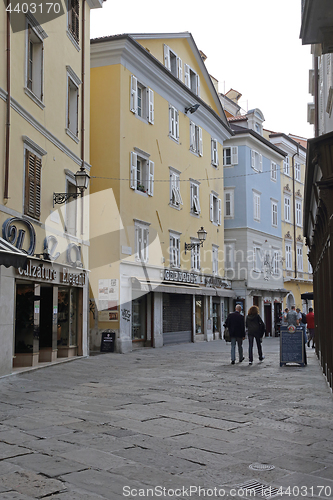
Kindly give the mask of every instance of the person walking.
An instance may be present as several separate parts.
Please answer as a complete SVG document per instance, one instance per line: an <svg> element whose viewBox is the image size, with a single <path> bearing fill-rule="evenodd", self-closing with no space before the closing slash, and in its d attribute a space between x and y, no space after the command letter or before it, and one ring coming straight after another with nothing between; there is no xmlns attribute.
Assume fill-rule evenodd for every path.
<svg viewBox="0 0 333 500"><path fill-rule="evenodd" d="M288 312L286 316L287 325L291 325L298 326L299 324L299 322L295 308L294 304L292 307L291 305L291 310L289 311Z"/></svg>
<svg viewBox="0 0 333 500"><path fill-rule="evenodd" d="M265 325L259 314L259 310L257 306L253 305L248 311L248 314L246 318L246 327L248 332L249 352L249 365L253 365L253 348L254 338L256 341L257 349L258 351L259 361L263 361L264 358L262 350L262 338L265 332Z"/></svg>
<svg viewBox="0 0 333 500"><path fill-rule="evenodd" d="M289 308L287 307L286 307L282 315L281 324L281 326L287 326L288 322L287 324L287 313L289 312Z"/></svg>
<svg viewBox="0 0 333 500"><path fill-rule="evenodd" d="M307 344L309 348L310 346L310 342L312 339L312 348L316 347L315 346L315 330L314 315L313 308L309 307L309 312L306 316L307 323L307 327L309 332L309 339Z"/></svg>
<svg viewBox="0 0 333 500"><path fill-rule="evenodd" d="M224 326L228 328L229 330L231 342L231 364L235 364L236 356L236 342L238 346L239 363L240 363L244 360L242 343L245 338L245 324L244 317L241 313L242 307L238 304L235 308L234 312L229 314L225 323Z"/></svg>

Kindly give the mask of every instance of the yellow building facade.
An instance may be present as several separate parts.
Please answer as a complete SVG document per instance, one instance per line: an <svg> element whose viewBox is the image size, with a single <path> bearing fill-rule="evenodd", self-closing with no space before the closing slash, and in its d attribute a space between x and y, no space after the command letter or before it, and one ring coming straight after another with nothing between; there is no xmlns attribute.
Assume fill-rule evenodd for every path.
<svg viewBox="0 0 333 500"><path fill-rule="evenodd" d="M223 252L224 247L223 206L223 141L232 135L216 91L193 39L189 33L150 35L124 35L91 40L91 151L90 244L91 326L90 345L93 350L99 350L102 331L113 330L116 334L116 348L118 352L127 352L138 346L161 346L168 343L212 339L220 336L224 314L232 295L230 284L224 277ZM201 227L206 238L202 246L198 245Z"/></svg>
<svg viewBox="0 0 333 500"><path fill-rule="evenodd" d="M89 104L90 82L89 68L90 60L89 25L90 9L103 6L99 0L71 1L51 4L53 9L45 11L45 4L35 5L31 12L13 11L9 14L2 3L0 10L0 137L1 166L0 181L0 223L2 229L0 279L0 336L2 348L0 355L0 375L8 374L17 367L32 366L66 357L88 354L88 238L87 204L78 198L75 177L77 170L90 172L89 145ZM12 245L12 253L19 252L26 258L24 264L18 265L16 260L4 263L5 247Z"/></svg>
<svg viewBox="0 0 333 500"><path fill-rule="evenodd" d="M302 143L287 135L282 133L268 133L269 140L288 154L281 165L281 209L283 248L283 267L284 287L288 292L284 300L284 306L289 308L294 305L304 312L308 312L308 307L312 306L312 302L301 298L302 294L313 292L312 269L307 257L307 249L303 235L304 188L306 157L306 149Z"/></svg>

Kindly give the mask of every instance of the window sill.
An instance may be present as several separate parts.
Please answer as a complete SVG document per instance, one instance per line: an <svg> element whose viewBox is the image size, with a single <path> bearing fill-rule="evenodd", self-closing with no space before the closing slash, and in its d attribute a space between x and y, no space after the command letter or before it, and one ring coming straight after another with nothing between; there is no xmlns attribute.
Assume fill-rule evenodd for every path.
<svg viewBox="0 0 333 500"><path fill-rule="evenodd" d="M26 214L22 214L22 219L24 219L30 221L30 222L38 225L42 227L43 223L40 220L40 219L33 218L33 217Z"/></svg>
<svg viewBox="0 0 333 500"><path fill-rule="evenodd" d="M24 87L24 91L26 95L30 97L35 103L37 105L43 110L45 108L45 104L27 87Z"/></svg>
<svg viewBox="0 0 333 500"><path fill-rule="evenodd" d="M198 213L191 211L190 214L191 215L197 218L201 217L200 216L200 213Z"/></svg>
<svg viewBox="0 0 333 500"><path fill-rule="evenodd" d="M226 165L224 164L223 164L223 167L226 168L231 168L235 166L231 164Z"/></svg>
<svg viewBox="0 0 333 500"><path fill-rule="evenodd" d="M169 203L169 205L170 207L175 209L177 210L181 210L181 209L180 205L175 205L171 203Z"/></svg>
<svg viewBox="0 0 333 500"><path fill-rule="evenodd" d="M179 138L177 138L173 137L170 133L169 135L169 138L174 142L179 145L180 144L179 142Z"/></svg>
<svg viewBox="0 0 333 500"><path fill-rule="evenodd" d="M214 163L211 163L211 166L216 169L220 166L219 165Z"/></svg>
<svg viewBox="0 0 333 500"><path fill-rule="evenodd" d="M190 152L196 156L199 157L203 156L201 155L196 151L192 149L190 149Z"/></svg>
<svg viewBox="0 0 333 500"><path fill-rule="evenodd" d="M274 182L277 182L277 179L276 178L272 178L271 176L270 180Z"/></svg>
<svg viewBox="0 0 333 500"><path fill-rule="evenodd" d="M234 215L230 215L228 216L224 216L224 219L229 220L227 219L231 220L234 219Z"/></svg>
<svg viewBox="0 0 333 500"><path fill-rule="evenodd" d="M66 133L72 140L78 144L79 143L79 139L70 129L66 128Z"/></svg>
<svg viewBox="0 0 333 500"><path fill-rule="evenodd" d="M134 189L134 192L142 196L147 197L148 197L148 196L147 192L144 192L140 190L136 189Z"/></svg>
<svg viewBox="0 0 333 500"><path fill-rule="evenodd" d="M70 40L78 52L81 50L79 45L75 38L71 32L71 31L67 29L67 35Z"/></svg>

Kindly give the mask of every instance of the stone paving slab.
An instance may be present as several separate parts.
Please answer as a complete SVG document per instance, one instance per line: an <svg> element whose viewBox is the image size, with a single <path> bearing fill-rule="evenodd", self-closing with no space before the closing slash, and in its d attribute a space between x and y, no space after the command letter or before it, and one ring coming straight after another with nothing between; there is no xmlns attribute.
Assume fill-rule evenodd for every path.
<svg viewBox="0 0 333 500"><path fill-rule="evenodd" d="M68 460L64 458L60 457L53 457L44 454L36 453L30 454L32 455L21 457L17 457L9 460L10 462L28 470L32 471L39 472L49 477L57 477L63 474L73 472L79 471L86 468L85 466L80 463Z"/></svg>
<svg viewBox="0 0 333 500"><path fill-rule="evenodd" d="M66 489L65 485L61 481L45 478L41 475L28 471L19 471L0 477L0 487L5 488L8 490L13 490L23 495L26 495L31 498L37 499L62 491Z"/></svg>

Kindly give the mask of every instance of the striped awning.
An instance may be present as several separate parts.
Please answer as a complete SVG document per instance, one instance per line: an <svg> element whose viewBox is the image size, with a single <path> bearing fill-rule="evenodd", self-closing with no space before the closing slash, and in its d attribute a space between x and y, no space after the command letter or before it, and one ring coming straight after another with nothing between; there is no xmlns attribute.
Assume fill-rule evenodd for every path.
<svg viewBox="0 0 333 500"><path fill-rule="evenodd" d="M27 254L24 252L18 249L13 245L0 237L0 265L3 265L8 268L12 266L16 268L20 267L24 269L27 267Z"/></svg>

